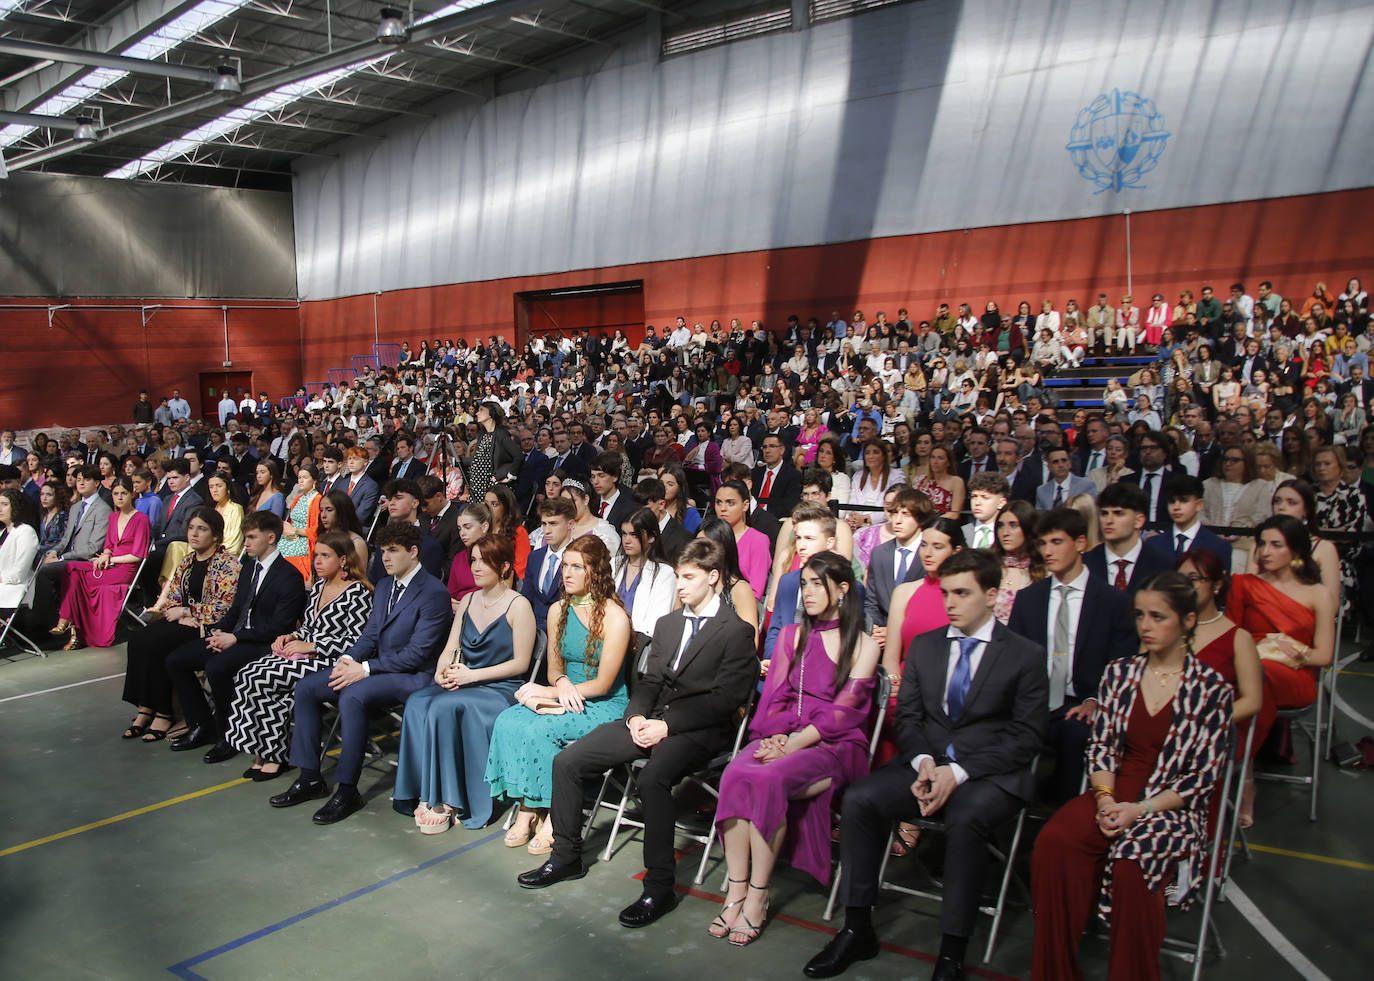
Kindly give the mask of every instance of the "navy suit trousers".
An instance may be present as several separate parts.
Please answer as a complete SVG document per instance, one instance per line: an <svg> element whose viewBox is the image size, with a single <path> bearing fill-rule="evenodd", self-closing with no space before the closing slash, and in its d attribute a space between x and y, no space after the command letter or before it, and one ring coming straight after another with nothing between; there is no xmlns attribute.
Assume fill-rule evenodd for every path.
<svg viewBox="0 0 1374 981"><path fill-rule="evenodd" d="M368 732L368 718L371 712L402 703L415 691L430 679L430 674L382 674L366 677L337 693L329 688L330 669L323 669L302 679L296 686L293 730L290 763L304 771L320 771L322 727L322 708L325 703L336 703L340 717L341 750L335 773L336 783L356 785L360 775Z"/></svg>

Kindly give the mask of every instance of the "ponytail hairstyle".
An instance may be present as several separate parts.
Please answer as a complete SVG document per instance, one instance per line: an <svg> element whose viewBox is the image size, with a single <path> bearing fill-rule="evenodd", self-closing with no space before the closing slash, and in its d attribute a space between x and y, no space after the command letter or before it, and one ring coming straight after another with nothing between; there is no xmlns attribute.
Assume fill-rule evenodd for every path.
<svg viewBox="0 0 1374 981"><path fill-rule="evenodd" d="M1161 595L1171 609L1179 618L1181 623L1190 615L1197 616L1197 598L1195 589L1189 579L1180 572L1171 570L1155 574L1144 583L1138 592L1153 592ZM1196 619L1194 626L1184 630L1184 644L1189 657L1196 656L1192 643L1196 627Z"/></svg>

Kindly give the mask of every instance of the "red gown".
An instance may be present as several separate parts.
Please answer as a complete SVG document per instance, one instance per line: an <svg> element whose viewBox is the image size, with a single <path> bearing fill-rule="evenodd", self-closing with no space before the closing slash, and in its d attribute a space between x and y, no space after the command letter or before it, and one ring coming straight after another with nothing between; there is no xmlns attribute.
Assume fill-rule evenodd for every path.
<svg viewBox="0 0 1374 981"><path fill-rule="evenodd" d="M1315 634L1315 613L1255 574L1238 574L1232 577L1227 599L1226 612L1229 618L1249 631L1257 641L1272 634L1284 634L1304 645L1312 646ZM1263 660L1266 708L1261 711L1306 707L1316 701L1318 693L1316 671L1310 668L1292 668L1273 660ZM1263 743L1262 732L1256 731L1256 745Z"/></svg>

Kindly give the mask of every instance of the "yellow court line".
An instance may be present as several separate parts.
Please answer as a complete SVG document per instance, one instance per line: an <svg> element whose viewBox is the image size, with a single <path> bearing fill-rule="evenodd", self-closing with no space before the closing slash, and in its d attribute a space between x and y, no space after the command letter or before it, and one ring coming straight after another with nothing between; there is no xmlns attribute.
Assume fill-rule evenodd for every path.
<svg viewBox="0 0 1374 981"><path fill-rule="evenodd" d="M1343 669L1339 672L1341 676L1366 677L1374 677L1374 672L1355 671L1347 669Z"/></svg>
<svg viewBox="0 0 1374 981"><path fill-rule="evenodd" d="M250 782L244 778L237 778L225 783L163 801L28 842L0 850L0 858L38 846L77 835L86 831L109 825L180 803L208 795L227 788Z"/></svg>
<svg viewBox="0 0 1374 981"><path fill-rule="evenodd" d="M1374 871L1374 864L1367 863L1296 851L1264 845L1251 844L1248 849L1255 851L1300 859L1319 863L1335 865L1363 871Z"/></svg>

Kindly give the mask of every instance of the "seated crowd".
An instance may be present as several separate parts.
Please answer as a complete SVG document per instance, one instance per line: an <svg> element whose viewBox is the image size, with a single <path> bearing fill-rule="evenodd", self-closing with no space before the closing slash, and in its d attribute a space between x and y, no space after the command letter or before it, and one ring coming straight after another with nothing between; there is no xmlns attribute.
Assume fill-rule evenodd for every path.
<svg viewBox="0 0 1374 981"><path fill-rule="evenodd" d="M1207 289L1147 308L1022 303L1016 316L940 305L931 321L791 318L785 333L684 322L633 345L623 335L534 338L519 354L502 338L402 346L401 364L301 396L295 409L225 398L215 427L190 418L182 398L138 402L134 432L35 434L22 454L9 430L0 439L0 609L68 647L112 645L123 612L142 611L128 639L124 697L137 711L123 738L203 752L207 765L250 756L244 776L258 783L297 772L273 808L320 800L313 822L331 825L364 807L359 785L379 716L402 720L392 805L424 834L481 827L513 808L504 843L544 859L517 882L532 890L584 876L584 800L606 770L633 763L643 826L643 895L619 914L624 927L645 927L675 908L675 787L726 754L714 816L728 869L725 903L706 931L739 947L757 941L769 921L771 876L780 860L828 885L837 873L844 926L803 968L809 977L832 977L880 951L872 916L884 862L911 853L936 820L945 840L938 980L959 979L990 873L990 845L1025 806L1057 807L1033 848L1034 979L1078 978L1077 942L1095 914L1110 924L1110 978L1158 977L1166 907L1193 904L1228 752L1242 765L1282 733L1275 713L1315 702L1320 668L1333 662L1338 618L1358 608L1362 544L1329 535L1367 529L1374 483L1367 298L1353 279L1338 299L1321 284L1300 304L1236 284L1222 303ZM1134 353L1129 381L1107 384L1102 407L1059 420L1047 375L1081 367L1093 351ZM340 744L330 787L322 742L332 724ZM1253 823L1254 777L1246 775L1239 822Z"/></svg>

